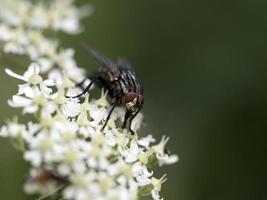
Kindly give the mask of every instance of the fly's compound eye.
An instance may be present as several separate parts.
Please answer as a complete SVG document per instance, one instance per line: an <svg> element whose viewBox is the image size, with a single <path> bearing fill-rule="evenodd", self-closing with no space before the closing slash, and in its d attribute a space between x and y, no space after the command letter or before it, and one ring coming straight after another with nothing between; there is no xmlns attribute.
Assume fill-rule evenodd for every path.
<svg viewBox="0 0 267 200"><path fill-rule="evenodd" d="M127 108L130 109L134 109L132 108L136 105L137 101L137 94L133 92L130 92L125 95L125 99L124 100Z"/></svg>
<svg viewBox="0 0 267 200"><path fill-rule="evenodd" d="M125 103L128 104L134 101L135 101L136 97L137 99L137 94L133 92L130 92L126 94L125 97Z"/></svg>
<svg viewBox="0 0 267 200"><path fill-rule="evenodd" d="M143 106L144 102L144 97L145 96L141 95L139 97L139 105L142 106Z"/></svg>

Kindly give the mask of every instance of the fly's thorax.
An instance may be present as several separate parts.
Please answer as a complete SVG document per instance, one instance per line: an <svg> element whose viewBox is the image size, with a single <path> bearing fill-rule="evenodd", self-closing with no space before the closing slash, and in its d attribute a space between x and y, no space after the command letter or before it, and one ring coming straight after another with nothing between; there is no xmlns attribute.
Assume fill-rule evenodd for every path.
<svg viewBox="0 0 267 200"><path fill-rule="evenodd" d="M100 77L105 80L110 82L114 82L118 81L118 79L110 69L106 68L101 68L97 71L96 76L99 77Z"/></svg>

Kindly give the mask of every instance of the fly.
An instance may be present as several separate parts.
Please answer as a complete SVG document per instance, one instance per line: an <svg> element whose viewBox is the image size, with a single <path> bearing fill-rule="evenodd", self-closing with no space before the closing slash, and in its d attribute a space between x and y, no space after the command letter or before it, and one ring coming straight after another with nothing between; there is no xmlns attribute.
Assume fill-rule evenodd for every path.
<svg viewBox="0 0 267 200"><path fill-rule="evenodd" d="M123 129L127 127L127 128L131 133L135 132L131 129L131 125L133 120L141 110L144 103L143 89L136 75L136 72L126 59L119 59L117 63L115 63L110 59L101 54L87 45L82 45L85 49L101 66L96 73L89 77L91 81L81 94L80 94L71 98L77 98L87 93L88 91L94 83L99 87L105 89L108 93L111 98L111 107L102 129L103 130L106 126L113 112L116 107L121 106L125 107L125 113L124 120L122 126ZM83 81L82 83L77 85L82 85Z"/></svg>

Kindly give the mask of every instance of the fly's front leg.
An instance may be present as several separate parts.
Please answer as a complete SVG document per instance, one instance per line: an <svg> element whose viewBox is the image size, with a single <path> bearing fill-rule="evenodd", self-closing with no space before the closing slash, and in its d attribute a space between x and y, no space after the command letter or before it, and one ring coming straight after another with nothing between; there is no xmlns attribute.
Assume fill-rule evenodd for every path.
<svg viewBox="0 0 267 200"><path fill-rule="evenodd" d="M88 85L83 91L83 92L75 96L65 96L68 98L77 98L83 95L88 92L91 87L97 79L98 78L92 78L90 83ZM84 82L86 79L84 80L80 83L79 82L78 86L81 86Z"/></svg>
<svg viewBox="0 0 267 200"><path fill-rule="evenodd" d="M128 129L133 135L134 133L134 132L131 128L132 122L133 120L137 115L140 111L139 109L135 114L130 117Z"/></svg>
<svg viewBox="0 0 267 200"><path fill-rule="evenodd" d="M122 127L124 129L125 129L128 121L129 121L129 123L127 128L133 135L134 133L134 132L131 128L132 121L136 116L138 114L140 110L139 110L134 114L132 114L132 112L126 109L124 120Z"/></svg>
<svg viewBox="0 0 267 200"><path fill-rule="evenodd" d="M83 88L82 87L86 80L92 80L92 78L88 77L86 78L85 78L80 82L76 84L76 88L77 87Z"/></svg>
<svg viewBox="0 0 267 200"><path fill-rule="evenodd" d="M130 111L126 109L125 113L124 120L122 127L122 129L125 129L127 124L127 122L131 115L131 112Z"/></svg>

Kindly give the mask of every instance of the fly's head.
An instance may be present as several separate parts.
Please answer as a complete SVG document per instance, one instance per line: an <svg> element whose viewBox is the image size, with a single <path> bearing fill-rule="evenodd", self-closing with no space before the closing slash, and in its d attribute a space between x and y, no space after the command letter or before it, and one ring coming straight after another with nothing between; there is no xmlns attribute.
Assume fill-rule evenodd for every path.
<svg viewBox="0 0 267 200"><path fill-rule="evenodd" d="M124 100L127 111L131 113L131 115L133 115L141 109L144 103L144 96L135 92L129 92L124 96Z"/></svg>

